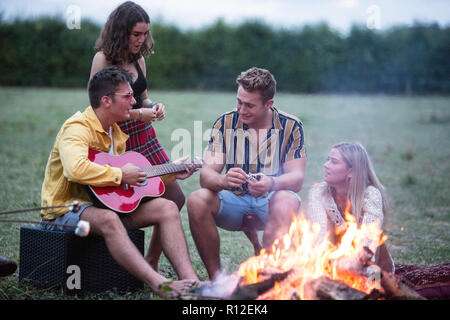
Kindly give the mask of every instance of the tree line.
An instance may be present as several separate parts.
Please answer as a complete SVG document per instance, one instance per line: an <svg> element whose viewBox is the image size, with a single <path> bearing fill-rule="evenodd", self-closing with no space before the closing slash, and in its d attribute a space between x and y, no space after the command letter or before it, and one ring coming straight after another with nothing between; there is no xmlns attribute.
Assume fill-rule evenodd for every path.
<svg viewBox="0 0 450 320"><path fill-rule="evenodd" d="M154 54L146 59L150 88L170 89L235 90L235 79L240 72L253 66L269 69L276 77L279 91L312 93L325 92L341 93L446 94L450 94L450 27L441 27L437 23L427 24L417 22L411 26L398 26L379 31L358 25L353 25L350 31L344 35L323 23L294 28L277 28L256 20L247 21L233 26L218 19L214 24L198 29L184 31L175 26L157 22L151 24L151 31L155 40ZM94 51L93 47L102 27L88 20L81 21L81 29L69 29L63 19L58 17L41 17L33 19L6 21L0 16L0 85L17 86L86 87Z"/></svg>

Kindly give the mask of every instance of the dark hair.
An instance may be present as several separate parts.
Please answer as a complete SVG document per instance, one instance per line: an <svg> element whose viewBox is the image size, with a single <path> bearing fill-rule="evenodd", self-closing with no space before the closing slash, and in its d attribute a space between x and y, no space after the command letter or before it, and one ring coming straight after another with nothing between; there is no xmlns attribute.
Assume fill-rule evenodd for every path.
<svg viewBox="0 0 450 320"><path fill-rule="evenodd" d="M127 1L120 5L110 14L106 23L94 47L96 51L103 51L108 61L109 61L114 65L122 65L126 59L132 62L136 61L142 56L146 57L153 52L154 41L150 32L146 38L140 50L136 55L129 52L129 37L133 28L137 23L142 22L150 24L150 18L143 8L139 5L131 1Z"/></svg>
<svg viewBox="0 0 450 320"><path fill-rule="evenodd" d="M274 77L268 70L255 67L253 67L241 73L237 78L236 82L246 90L250 92L257 91L261 92L262 102L264 103L273 98L275 94L276 90L276 81Z"/></svg>
<svg viewBox="0 0 450 320"><path fill-rule="evenodd" d="M92 77L88 83L88 93L90 104L94 109L98 108L100 105L100 101L102 97L115 93L121 83L132 83L132 74L128 72L122 68L117 66L110 66L112 67L107 67L98 72Z"/></svg>

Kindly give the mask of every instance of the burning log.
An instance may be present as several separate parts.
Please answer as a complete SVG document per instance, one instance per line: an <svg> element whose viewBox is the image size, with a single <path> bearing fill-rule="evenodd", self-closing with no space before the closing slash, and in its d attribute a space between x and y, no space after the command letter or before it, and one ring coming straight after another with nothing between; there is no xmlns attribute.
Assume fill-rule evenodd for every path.
<svg viewBox="0 0 450 320"><path fill-rule="evenodd" d="M406 284L403 280L391 273L384 271L376 265L371 262L371 260L374 254L369 248L364 247L362 251L358 254L356 259L349 257L343 258L336 261L336 269L338 273L347 274L353 274L361 276L370 280L380 280L380 288L376 288L382 290L385 299L419 300L424 300L424 298Z"/></svg>
<svg viewBox="0 0 450 320"><path fill-rule="evenodd" d="M374 253L367 247L362 246L367 233L373 234L369 229L358 229L355 221L348 218L349 227L337 244L325 242L315 248L314 243L316 228L310 226L307 221L299 219L294 221L289 229L289 233L284 236L282 242L275 242L271 251L265 251L241 264L238 272L232 275L233 282L225 278L226 292L220 294L220 298L245 300L250 299L303 299L362 300L385 299L403 299L424 300L422 296L417 293L403 281L395 275L385 271L373 263ZM210 288L199 288L202 295L219 286L216 281ZM381 243L384 239L379 232L379 227L374 225L375 234L374 238L379 238Z"/></svg>
<svg viewBox="0 0 450 320"><path fill-rule="evenodd" d="M370 278L371 274L375 272L380 271L380 268L372 263L371 264L371 260L374 254L368 247L364 247L357 255L353 256L345 256L341 258L329 261L329 265L335 265L337 273L342 274L358 275L365 277ZM375 269L372 267L376 267Z"/></svg>
<svg viewBox="0 0 450 320"><path fill-rule="evenodd" d="M372 289L370 293L366 293L353 288L346 284L340 281L331 279L325 276L307 281L304 286L304 294L306 299L321 300L376 300L381 299L404 300L427 300L411 288L402 280L393 274L384 271L375 265L370 265L365 268L366 272L370 270L374 270L373 272L380 274L379 282L381 286ZM239 282L229 297L223 297L224 299L237 300L253 300L259 298L274 287L276 283L280 283L288 278L294 272L293 269L282 273L272 273L268 279L255 283L247 285L242 285L242 278ZM300 299L299 295L294 291L289 299ZM198 288L196 292L201 293L203 288ZM367 282L371 279L369 275Z"/></svg>
<svg viewBox="0 0 450 320"><path fill-rule="evenodd" d="M308 299L331 300L373 300L378 299L401 300L427 300L409 287L400 279L394 275L383 271L381 271L381 290L375 289L368 294L352 288L345 284L339 281L329 279L328 277L323 277L311 280L305 284L305 291Z"/></svg>
<svg viewBox="0 0 450 320"><path fill-rule="evenodd" d="M331 300L375 300L382 299L405 300L426 300L411 288L402 280L393 274L383 271L377 265L370 265L364 268L368 283L372 279L377 279L373 274L379 275L379 285L373 289L368 294L353 288L342 282L337 280L333 280L325 276L306 282L304 290L306 299ZM285 280L292 272L292 270L287 272L274 274L268 279L254 284L241 286L239 283L229 298L233 300L252 300L257 298L274 287L275 283ZM293 294L290 299L299 299L298 295Z"/></svg>
<svg viewBox="0 0 450 320"><path fill-rule="evenodd" d="M352 288L341 282L340 281L332 280L327 277L321 277L319 278L308 281L305 285L305 291L308 299L331 300L361 300L366 299L367 295L362 292Z"/></svg>
<svg viewBox="0 0 450 320"><path fill-rule="evenodd" d="M386 299L401 300L427 300L411 288L400 278L393 274L382 271L381 274L381 285L384 290Z"/></svg>
<svg viewBox="0 0 450 320"><path fill-rule="evenodd" d="M240 283L234 290L230 297L231 300L253 300L257 298L264 293L274 287L275 283L280 282L286 279L293 270L288 271L283 273L276 273L270 276L270 278L260 282L248 285L241 286Z"/></svg>

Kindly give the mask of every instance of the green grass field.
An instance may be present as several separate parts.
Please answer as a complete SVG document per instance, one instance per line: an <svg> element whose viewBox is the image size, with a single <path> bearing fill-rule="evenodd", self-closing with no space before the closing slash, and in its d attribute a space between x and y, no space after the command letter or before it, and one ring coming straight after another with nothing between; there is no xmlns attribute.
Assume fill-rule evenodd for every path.
<svg viewBox="0 0 450 320"><path fill-rule="evenodd" d="M276 97L276 107L297 116L303 121L308 155L306 179L300 193L306 205L308 191L314 182L320 181L322 177L322 166L331 145L343 141L360 141L367 149L373 161L375 169L389 196L390 208L384 227L385 232L389 237L387 245L396 263L403 264L431 265L450 261L450 97L417 96L301 95L279 93ZM62 123L77 110L84 110L88 103L87 95L84 89L0 88L0 211L40 206L40 190L47 158L55 137ZM217 116L235 107L235 93L203 92L181 92L155 91L150 93L153 100L163 102L166 106L167 115L165 120L154 125L161 142L169 156L176 156L180 143L178 132L189 132L193 157L195 145L199 151L206 147L206 139L200 144L201 137L211 126ZM252 246L242 233L221 231L221 257L226 270L233 271L245 260L252 255ZM0 299L74 299L50 290L40 291L19 284L17 274L0 279ZM19 229L24 224L0 223L0 255L19 259ZM186 209L182 209L181 216L194 267L202 280L207 278L190 233ZM90 299L140 299L155 298L148 288L140 292L125 296L109 293L86 297ZM199 187L198 172L191 178L181 182L186 197ZM174 271L164 257L159 265L161 273L169 277L174 277ZM38 212L4 216L0 218L40 219ZM148 238L151 233L150 228L146 231Z"/></svg>

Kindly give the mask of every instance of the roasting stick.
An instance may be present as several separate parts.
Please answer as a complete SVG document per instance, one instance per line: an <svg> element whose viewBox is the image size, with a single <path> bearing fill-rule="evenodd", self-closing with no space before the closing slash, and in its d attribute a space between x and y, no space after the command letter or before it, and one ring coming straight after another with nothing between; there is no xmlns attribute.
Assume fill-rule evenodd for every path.
<svg viewBox="0 0 450 320"><path fill-rule="evenodd" d="M89 234L90 230L90 226L89 222L84 220L80 220L77 225L64 224L60 224L51 222L43 221L28 220L12 219L0 219L0 223L23 223L40 224L44 224L58 226L73 228L76 235L81 237L85 237ZM17 210L2 212L0 212L0 215L8 214L12 214L24 212L35 211L46 209L52 209L59 208L68 207L70 211L77 212L80 208L80 203L76 201L71 204L49 207L40 207L32 208L21 210Z"/></svg>
<svg viewBox="0 0 450 320"><path fill-rule="evenodd" d="M12 214L19 213L34 211L45 210L51 209L62 208L68 207L70 211L72 211L77 212L80 208L80 202L76 201L70 204L54 206L46 207L39 207L24 209L14 210L10 211L6 211L0 212L0 215Z"/></svg>
<svg viewBox="0 0 450 320"><path fill-rule="evenodd" d="M64 224L60 224L42 221L24 220L18 220L0 219L0 223L22 223L41 224L45 224L57 226L67 227L75 229L74 232L77 236L84 237L85 237L89 234L90 230L90 226L89 222L84 220L80 220L77 225Z"/></svg>

